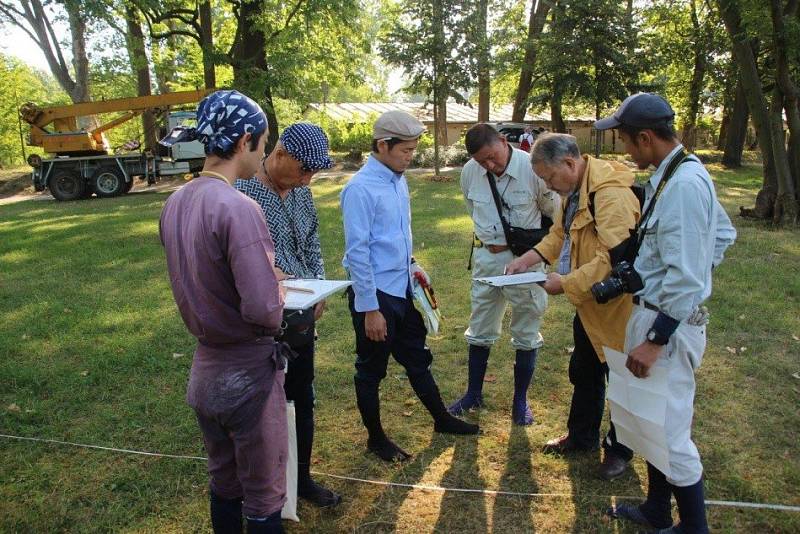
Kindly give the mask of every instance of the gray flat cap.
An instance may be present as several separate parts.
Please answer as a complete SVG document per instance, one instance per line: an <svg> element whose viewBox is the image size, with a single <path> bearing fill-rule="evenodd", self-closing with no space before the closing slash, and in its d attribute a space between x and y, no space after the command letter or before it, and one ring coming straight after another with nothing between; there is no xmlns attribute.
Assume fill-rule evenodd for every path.
<svg viewBox="0 0 800 534"><path fill-rule="evenodd" d="M373 139L397 138L405 141L418 139L423 133L427 129L421 122L409 114L399 110L394 110L383 113L376 121L373 128Z"/></svg>

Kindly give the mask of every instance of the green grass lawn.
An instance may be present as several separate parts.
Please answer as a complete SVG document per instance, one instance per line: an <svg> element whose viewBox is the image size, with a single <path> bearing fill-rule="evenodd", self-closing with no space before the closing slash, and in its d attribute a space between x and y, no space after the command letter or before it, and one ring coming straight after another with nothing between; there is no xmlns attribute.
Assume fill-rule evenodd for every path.
<svg viewBox="0 0 800 534"><path fill-rule="evenodd" d="M67 203L28 201L0 208L0 433L175 454L204 455L200 434L183 397L194 345L174 307L157 233L158 217L166 195L154 193ZM618 495L642 496L647 470L638 457L633 473L609 484L594 477L599 455L564 459L541 454L541 445L564 430L571 392L567 374L573 310L564 298L552 298L543 323L544 343L531 396L538 424L525 430L510 425L513 352L506 334L492 353L485 392L489 407L468 417L480 423L484 432L479 438L438 436L398 365L392 362L382 389L384 424L391 436L415 457L405 465L386 465L367 453L352 388L354 340L344 298L334 297L321 323L317 370L318 422L313 469L319 472L400 483L567 495L528 497L481 495L372 485L318 476L344 495L345 502L337 510L320 512L301 503L301 525L286 524L292 532L632 532L606 519L602 512ZM735 216L739 205L751 205L760 181L760 168L754 165L733 173L712 165L721 199L739 231L739 239L716 274L708 348L698 379L694 436L705 462L708 499L800 504L800 380L791 375L800 371L800 232L774 229ZM209 532L205 462L138 456L0 438L0 532ZM435 355L434 371L447 402L461 393L466 381L466 345L462 335L469 317L469 273L466 268L471 232L456 180L440 181L411 178L415 255L432 276L447 319L440 337L429 341ZM326 179L314 183L328 277L340 277L343 239L338 196L345 179ZM713 530L749 532L800 532L800 513L710 507L709 516Z"/></svg>

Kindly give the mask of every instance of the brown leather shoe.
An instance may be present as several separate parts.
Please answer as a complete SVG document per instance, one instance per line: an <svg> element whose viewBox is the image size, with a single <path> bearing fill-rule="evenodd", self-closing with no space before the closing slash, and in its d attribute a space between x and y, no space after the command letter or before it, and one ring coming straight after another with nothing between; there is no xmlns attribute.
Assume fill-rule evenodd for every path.
<svg viewBox="0 0 800 534"><path fill-rule="evenodd" d="M609 481L617 478L623 474L626 470L629 462L614 454L606 453L601 464L599 472L601 478Z"/></svg>
<svg viewBox="0 0 800 534"><path fill-rule="evenodd" d="M589 452L598 450L599 446L591 447L585 447L579 446L570 438L568 433L557 438L548 441L542 449L544 453L562 455L577 452Z"/></svg>

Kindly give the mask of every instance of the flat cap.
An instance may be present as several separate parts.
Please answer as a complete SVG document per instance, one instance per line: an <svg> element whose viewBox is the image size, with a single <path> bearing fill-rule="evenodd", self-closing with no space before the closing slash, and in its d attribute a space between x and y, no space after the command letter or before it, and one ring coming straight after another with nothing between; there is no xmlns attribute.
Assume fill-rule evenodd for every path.
<svg viewBox="0 0 800 534"><path fill-rule="evenodd" d="M409 114L399 110L393 110L383 113L376 121L373 128L373 139L378 139L397 138L405 141L418 139L427 128L421 122Z"/></svg>
<svg viewBox="0 0 800 534"><path fill-rule="evenodd" d="M598 120L594 124L594 128L598 130L604 130L618 127L622 125L638 128L649 128L667 125L672 123L675 113L667 101L662 97L653 93L644 93L640 92L627 97L611 117Z"/></svg>

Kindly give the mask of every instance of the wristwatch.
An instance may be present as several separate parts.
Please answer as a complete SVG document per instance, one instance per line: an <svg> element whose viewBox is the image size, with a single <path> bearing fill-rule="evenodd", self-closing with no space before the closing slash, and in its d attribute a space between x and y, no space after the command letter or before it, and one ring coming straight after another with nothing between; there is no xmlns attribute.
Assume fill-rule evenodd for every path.
<svg viewBox="0 0 800 534"><path fill-rule="evenodd" d="M666 345L668 342L668 338L663 336L657 331L653 327L647 332L646 337L647 341L657 345Z"/></svg>

